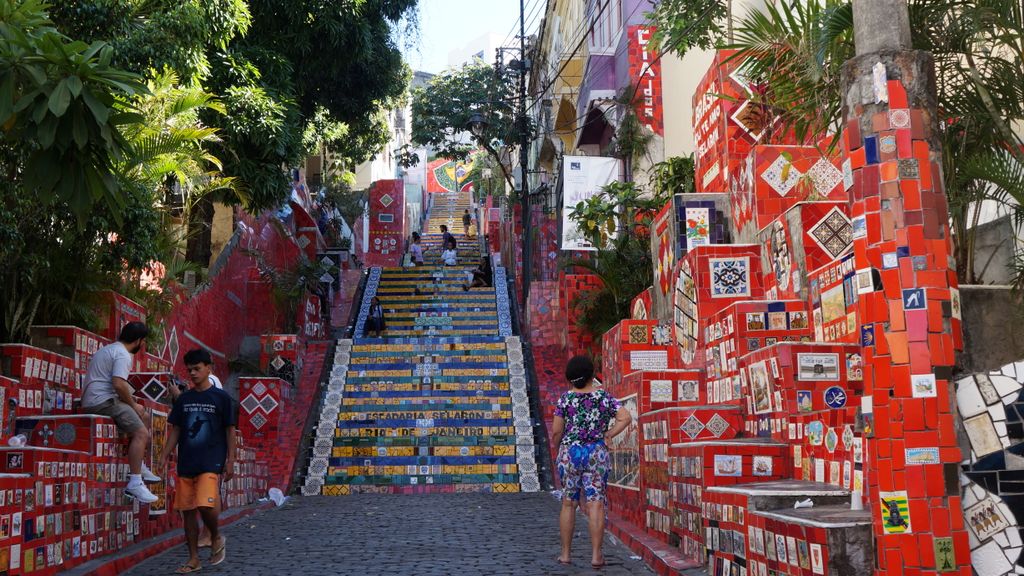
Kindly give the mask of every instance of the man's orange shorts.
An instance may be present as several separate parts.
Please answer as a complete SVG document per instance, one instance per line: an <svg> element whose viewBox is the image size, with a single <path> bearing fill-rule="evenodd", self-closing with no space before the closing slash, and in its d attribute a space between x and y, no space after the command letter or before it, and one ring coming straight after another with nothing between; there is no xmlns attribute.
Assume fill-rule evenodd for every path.
<svg viewBox="0 0 1024 576"><path fill-rule="evenodd" d="M175 504L175 509L181 511L193 510L199 507L207 507L219 509L220 505L220 475L213 473L204 473L194 477L178 477Z"/></svg>

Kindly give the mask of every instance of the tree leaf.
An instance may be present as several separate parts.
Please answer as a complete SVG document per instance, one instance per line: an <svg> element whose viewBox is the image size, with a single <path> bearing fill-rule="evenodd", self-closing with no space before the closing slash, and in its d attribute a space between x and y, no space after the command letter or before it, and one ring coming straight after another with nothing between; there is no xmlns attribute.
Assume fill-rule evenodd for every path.
<svg viewBox="0 0 1024 576"><path fill-rule="evenodd" d="M69 106L71 99L71 93L66 79L59 81L51 93L48 102L48 109L57 117L63 116Z"/></svg>

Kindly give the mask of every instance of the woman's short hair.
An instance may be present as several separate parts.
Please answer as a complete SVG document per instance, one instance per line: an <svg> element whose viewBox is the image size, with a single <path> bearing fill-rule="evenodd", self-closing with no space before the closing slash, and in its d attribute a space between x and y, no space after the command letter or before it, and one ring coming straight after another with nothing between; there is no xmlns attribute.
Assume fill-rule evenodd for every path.
<svg viewBox="0 0 1024 576"><path fill-rule="evenodd" d="M588 356L582 355L577 355L570 359L566 367L565 374L567 380L576 388L585 388L593 378L595 370L593 362Z"/></svg>

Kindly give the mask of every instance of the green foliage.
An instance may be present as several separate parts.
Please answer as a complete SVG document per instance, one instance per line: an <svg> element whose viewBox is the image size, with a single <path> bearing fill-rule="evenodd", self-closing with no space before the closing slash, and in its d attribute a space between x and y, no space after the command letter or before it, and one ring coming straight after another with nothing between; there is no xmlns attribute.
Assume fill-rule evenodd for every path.
<svg viewBox="0 0 1024 576"><path fill-rule="evenodd" d="M633 182L609 182L600 193L578 203L569 214L569 218L576 222L587 239L593 246L600 248L609 248L614 236L624 234L636 234L637 225L642 225L661 209L670 197L666 191L658 190L652 195L648 195Z"/></svg>
<svg viewBox="0 0 1024 576"><path fill-rule="evenodd" d="M972 284L981 278L975 262L974 227L980 218L980 200L1024 198L1020 180L1013 177L1024 163L1021 140L1010 127L1024 120L1024 94L1020 80L1024 75L1024 8L1010 0L980 0L958 1L910 0L909 7L914 48L931 51L935 59L938 87L937 123L943 145L943 177L950 210L959 281ZM841 117L840 73L842 64L854 54L851 4L834 0L816 0L805 3L770 3L742 18L736 29L736 59L743 62L742 71L764 88L756 99L770 115L779 117L775 133L794 132L798 139L811 139L838 128Z"/></svg>
<svg viewBox="0 0 1024 576"><path fill-rule="evenodd" d="M629 307L633 298L653 283L653 265L651 257L649 231L653 216L663 207L669 196L663 191L648 197L632 182L612 182L604 187L601 193L576 205L569 217L577 223L587 238L597 249L591 258L573 259L564 264L565 268L576 267L591 272L601 280L601 288L585 292L572 304L577 309L580 327L598 339L622 319L629 317Z"/></svg>
<svg viewBox="0 0 1024 576"><path fill-rule="evenodd" d="M139 71L169 67L188 83L208 77L210 70L209 50L225 48L232 39L245 33L251 22L248 3L244 0L76 0L55 2L49 12L56 24L65 34L87 41L104 40L114 47L114 63L121 68Z"/></svg>
<svg viewBox="0 0 1024 576"><path fill-rule="evenodd" d="M484 197L489 194L501 199L506 197L505 181L498 166L498 162L487 152L479 151L471 156L472 168L468 174L464 177L463 182L472 182L476 196L479 202L483 202Z"/></svg>
<svg viewBox="0 0 1024 576"><path fill-rule="evenodd" d="M695 192L695 168L693 154L687 156L677 157L671 157L655 164L651 170L649 186L658 193L671 195L691 193Z"/></svg>
<svg viewBox="0 0 1024 576"><path fill-rule="evenodd" d="M260 252L247 250L246 254L253 258L262 279L270 284L272 297L278 310L282 311L286 326L286 330L293 331L297 329L297 314L305 294L318 293L320 284L319 278L325 274L337 275L338 268L316 260L309 260L304 257L295 262L293 266L285 268L276 268L265 260Z"/></svg>
<svg viewBox="0 0 1024 576"><path fill-rule="evenodd" d="M311 116L319 105L325 107L335 119L347 123L362 118L366 111L397 104L406 92L410 73L394 40L396 27L404 21L414 23L417 0L337 0L329 3L318 0L249 0L253 23L248 33L238 44L245 47L270 50L290 63L290 81L295 87L296 100L305 118Z"/></svg>
<svg viewBox="0 0 1024 576"><path fill-rule="evenodd" d="M155 74L148 84L110 65L111 48L98 42L90 46L64 38L51 28L40 3L27 2L5 7L1 33L16 40L3 48L11 58L2 83L13 86L20 101L39 99L49 89L45 113L26 106L7 119L0 155L11 177L3 180L0 205L0 285L6 303L0 323L0 341L25 339L32 323L92 325L94 292L109 288L133 294L142 273L162 260L171 264L181 243L175 239L172 219L163 208L163 198L170 181L177 181L187 197L213 186L228 185L214 172L219 162L207 149L217 136L198 121L199 111L220 109L213 97L195 87L180 88L173 73ZM33 174L42 153L59 159L48 174ZM60 181L56 194L43 193L37 181L41 177ZM78 171L106 172L98 177L102 186L92 186ZM44 123L56 120L52 141L41 137ZM62 191L60 187L77 180L84 188ZM80 54L64 60L54 54ZM93 193L99 187L109 196ZM66 89L67 104L59 94ZM61 133L70 125L70 136Z"/></svg>
<svg viewBox="0 0 1024 576"><path fill-rule="evenodd" d="M592 273L601 280L601 288L585 291L571 304L576 309L578 326L598 340L621 320L629 317L631 299L653 284L653 271L648 234L642 230L631 231L620 235L592 254L592 258L581 258L568 261L564 267L574 267Z"/></svg>
<svg viewBox="0 0 1024 576"><path fill-rule="evenodd" d="M751 10L736 26L734 47L739 50L732 59L740 63L744 75L757 81L760 91L754 100L767 108L767 114L779 116L774 133L785 134L792 131L798 141L814 141L824 134L837 131L842 118L841 101L841 65L854 55L852 9L850 3L837 0L813 0L809 2L766 4L762 10Z"/></svg>
<svg viewBox="0 0 1024 576"><path fill-rule="evenodd" d="M661 0L648 15L648 22L657 28L653 36L659 51L675 53L681 56L693 48L708 49L714 47L726 31L726 20L730 3L722 0Z"/></svg>
<svg viewBox="0 0 1024 576"><path fill-rule="evenodd" d="M3 128L3 145L21 148L24 154L19 163L7 165L9 178L18 173L24 180L25 187L37 194L43 203L58 202L68 205L76 216L78 227L84 227L91 207L99 201L116 220L127 200L115 177L114 164L129 152L121 132L125 125L138 121L138 117L123 101L145 90L137 76L111 66L113 48L101 42L90 44L68 39L54 29L39 1L25 0L0 4L0 124Z"/></svg>
<svg viewBox="0 0 1024 576"><path fill-rule="evenodd" d="M414 91L412 97L412 143L433 148L439 157L463 160L475 149L482 146L494 159L511 188L513 181L497 151L502 145L519 142L523 127L510 104L515 100L516 78L507 74L497 74L492 65L475 64L447 71L432 78L427 86ZM481 136L469 135L467 125L474 114L479 114L486 123Z"/></svg>

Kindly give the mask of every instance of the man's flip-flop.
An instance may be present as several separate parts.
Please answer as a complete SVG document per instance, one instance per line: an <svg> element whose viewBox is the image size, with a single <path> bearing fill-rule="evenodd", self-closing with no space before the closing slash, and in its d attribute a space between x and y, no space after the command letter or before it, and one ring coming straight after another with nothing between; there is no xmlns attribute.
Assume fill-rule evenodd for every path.
<svg viewBox="0 0 1024 576"><path fill-rule="evenodd" d="M571 560L569 561L564 561L561 559L557 557L556 556L556 560L559 564L564 565L570 565L572 564Z"/></svg>
<svg viewBox="0 0 1024 576"><path fill-rule="evenodd" d="M218 565L224 561L226 557L226 536L221 535L219 547L213 548L210 558L210 565L214 566Z"/></svg>
<svg viewBox="0 0 1024 576"><path fill-rule="evenodd" d="M607 562L603 561L599 563L592 563L591 565L593 569L600 569L606 566L606 563Z"/></svg>
<svg viewBox="0 0 1024 576"><path fill-rule="evenodd" d="M177 569L175 573L180 574L185 574L197 572L202 569L201 565L193 566L187 563L185 563Z"/></svg>

